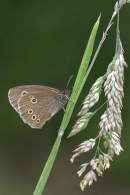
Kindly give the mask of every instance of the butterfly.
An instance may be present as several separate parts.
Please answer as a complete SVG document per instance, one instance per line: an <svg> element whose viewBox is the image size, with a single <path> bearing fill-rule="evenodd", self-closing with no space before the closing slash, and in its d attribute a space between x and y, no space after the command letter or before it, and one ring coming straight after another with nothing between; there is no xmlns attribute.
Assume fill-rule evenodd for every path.
<svg viewBox="0 0 130 195"><path fill-rule="evenodd" d="M10 89L8 93L8 95L9 101L13 108L18 112L20 116L23 120L26 123L32 128L42 128L45 123L62 108L64 109L64 107L68 100L71 92L71 90L61 90L61 91L57 89L45 86L35 85L26 85L24 86L18 86Z"/></svg>

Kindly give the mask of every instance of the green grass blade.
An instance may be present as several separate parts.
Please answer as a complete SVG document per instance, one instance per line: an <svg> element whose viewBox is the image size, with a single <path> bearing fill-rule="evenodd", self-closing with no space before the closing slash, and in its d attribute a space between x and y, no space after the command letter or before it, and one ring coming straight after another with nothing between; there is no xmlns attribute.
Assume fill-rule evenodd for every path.
<svg viewBox="0 0 130 195"><path fill-rule="evenodd" d="M68 124L73 111L75 105L82 89L84 85L85 81L84 79L86 74L89 63L93 50L93 48L97 31L98 29L100 18L101 17L99 17L92 30L87 46L85 50L84 54L78 73L74 86L72 94L70 98L71 102L70 100L67 105L66 112L64 115L61 125L59 129L57 138L51 152L46 164L40 178L33 195L42 195L42 193L43 191L48 178L52 167L56 157L60 144L62 136Z"/></svg>

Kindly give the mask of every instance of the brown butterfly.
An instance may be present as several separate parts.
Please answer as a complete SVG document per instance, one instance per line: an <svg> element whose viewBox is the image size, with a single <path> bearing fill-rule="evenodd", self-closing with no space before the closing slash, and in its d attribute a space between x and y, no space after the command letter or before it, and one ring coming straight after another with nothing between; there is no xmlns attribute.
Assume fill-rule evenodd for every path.
<svg viewBox="0 0 130 195"><path fill-rule="evenodd" d="M62 108L64 109L64 105L68 102L69 96L71 92L70 90L63 90L61 91L57 89L45 86L33 85L24 85L26 86L21 86L15 87L9 90L8 95L9 101L13 108L17 111L24 122L31 126L31 128L42 128L42 127L45 123L47 121L54 115Z"/></svg>

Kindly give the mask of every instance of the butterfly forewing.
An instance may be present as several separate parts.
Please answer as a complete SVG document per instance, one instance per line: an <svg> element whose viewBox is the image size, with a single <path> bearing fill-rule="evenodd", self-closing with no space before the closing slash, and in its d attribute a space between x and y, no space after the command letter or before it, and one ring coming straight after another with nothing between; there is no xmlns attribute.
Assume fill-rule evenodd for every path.
<svg viewBox="0 0 130 195"><path fill-rule="evenodd" d="M15 87L9 90L8 95L9 100L11 105L14 107L17 112L19 112L18 107L18 102L19 98L27 93L32 93L37 91L40 92L49 93L47 92L51 91L55 93L57 93L60 91L54 88L43 86L37 85L39 86L35 85L24 85L26 86L21 86Z"/></svg>

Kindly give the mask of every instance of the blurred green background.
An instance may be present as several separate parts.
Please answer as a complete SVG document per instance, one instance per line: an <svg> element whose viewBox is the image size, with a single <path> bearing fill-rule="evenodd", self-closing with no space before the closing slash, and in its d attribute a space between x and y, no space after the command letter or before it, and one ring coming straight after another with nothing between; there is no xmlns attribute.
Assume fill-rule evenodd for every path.
<svg viewBox="0 0 130 195"><path fill-rule="evenodd" d="M58 129L64 114L62 110L48 122L45 125L41 130L32 129L26 124L24 124L22 120L8 102L8 90L15 86L31 84L44 85L54 87L60 89L64 89L70 76L74 74L74 78L70 82L69 87L73 87L74 82L91 30L100 13L102 14L101 20L94 49L96 49L113 11L113 8L116 1L111 0L107 1L95 0L78 0L60 1L56 0L44 1L24 0L20 1L12 0L0 0L0 7L0 86L1 90L0 113L1 118L0 141L0 195L32 195L46 161L56 138ZM118 195L126 195L130 194L130 179L129 175L130 171L130 151L129 153L130 144L129 140L130 134L130 107L129 103L130 97L129 82L130 84L129 67L125 72L125 94L123 112L123 122L122 141L121 143L124 150L119 157L115 156L109 170L105 170L103 178L98 177L98 182L95 182L91 188L88 188L82 193L79 187L79 183L82 177L79 179L76 173L80 165L90 160L94 154L94 151L82 155L71 164L69 160L72 156L72 152L77 146L80 143L91 137L95 137L98 133L98 125L100 116L103 112L103 109L97 114L89 124L88 128L79 134L69 139L67 137L75 121L85 95L87 95L88 91L95 79L104 74L108 64L110 63L114 55L115 47L115 39L116 19L115 22L110 30L106 40L98 57L80 97L77 103L71 120L68 127L65 132L60 149L53 168L45 189L43 195L78 195L82 194L97 195L105 194ZM130 3L121 10L120 27L125 59L129 66L130 63Z"/></svg>

